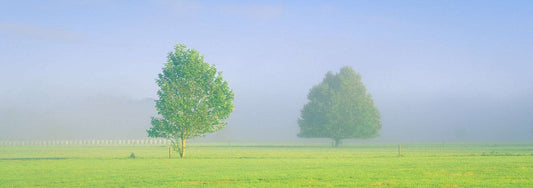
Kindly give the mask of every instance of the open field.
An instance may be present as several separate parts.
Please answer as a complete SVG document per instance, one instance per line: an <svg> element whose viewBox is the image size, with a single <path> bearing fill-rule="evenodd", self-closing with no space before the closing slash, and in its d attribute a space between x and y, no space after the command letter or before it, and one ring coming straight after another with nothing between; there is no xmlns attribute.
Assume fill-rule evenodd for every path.
<svg viewBox="0 0 533 188"><path fill-rule="evenodd" d="M39 186L62 187L150 187L158 186L173 187L205 186L226 187L324 187L332 186L353 187L391 186L396 187L533 187L533 144L518 144L514 145L496 144L402 144L402 157L397 154L397 144L346 144L341 148L331 148L324 144L276 144L272 145L258 144L207 144L191 143L187 149L186 159L168 159L168 149L163 146L18 146L0 147L0 187L26 187ZM136 155L136 159L127 159L133 151Z"/></svg>

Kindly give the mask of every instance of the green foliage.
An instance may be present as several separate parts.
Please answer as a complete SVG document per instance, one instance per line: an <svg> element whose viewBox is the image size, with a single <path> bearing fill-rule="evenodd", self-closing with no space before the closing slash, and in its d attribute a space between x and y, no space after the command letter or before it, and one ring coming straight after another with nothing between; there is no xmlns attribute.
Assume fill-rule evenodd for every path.
<svg viewBox="0 0 533 188"><path fill-rule="evenodd" d="M166 152L159 146L80 146L18 147L0 147L0 187L199 187L363 187L382 186L405 187L531 187L533 183L533 157L525 155L533 151L533 144L492 146L479 144L472 145L456 144L403 144L404 157L397 157L397 144L357 144L345 143L345 147L332 150L327 144L283 145L257 145L246 143L239 144L231 143L236 147L227 147L227 144L212 144L194 143L190 146L196 150L189 157L194 160L167 160ZM513 154L513 156L480 156L481 152L492 151ZM129 160L123 155L133 151L138 157L134 160ZM56 160L51 158L62 157Z"/></svg>
<svg viewBox="0 0 533 188"><path fill-rule="evenodd" d="M158 92L159 99L156 102L155 107L159 115L151 120L152 127L147 130L149 136L166 138L172 141L174 149L179 151L181 157L183 157L185 144L186 139L205 135L207 133L212 133L222 128L228 123L223 120L228 118L233 109L233 103L234 95L227 82L223 80L221 72L217 72L216 68L204 61L204 57L194 49L188 49L184 44L177 44L173 52L168 53L167 61L162 71L158 76L157 83L160 88Z"/></svg>
<svg viewBox="0 0 533 188"><path fill-rule="evenodd" d="M367 93L364 85L361 80L361 76L350 67L344 66L337 75L330 72L328 72L322 82L311 89L308 95L309 102L303 108L298 123L300 127L300 132L298 136L306 138L330 138L335 140L337 147L340 140L350 138L373 138L378 136L378 132L381 128L381 120L379 111L374 105L371 95Z"/></svg>

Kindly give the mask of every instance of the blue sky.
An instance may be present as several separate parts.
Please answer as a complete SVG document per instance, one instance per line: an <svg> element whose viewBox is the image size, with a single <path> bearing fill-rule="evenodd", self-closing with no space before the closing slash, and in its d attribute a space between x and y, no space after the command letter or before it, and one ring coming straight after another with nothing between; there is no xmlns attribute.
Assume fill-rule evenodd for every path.
<svg viewBox="0 0 533 188"><path fill-rule="evenodd" d="M286 119L273 122L279 127L290 126L293 135L296 118L310 88L321 80L327 71L336 71L345 65L350 65L363 76L363 80L380 109L389 109L397 101L410 101L417 100L427 103L444 99L502 101L530 99L533 91L533 2L529 1L252 1L88 1L0 1L0 101L45 101L83 98L98 95L109 95L137 99L156 97L157 86L154 81L174 44L183 43L205 55L208 62L217 66L236 93L236 113L244 113L254 107L267 109L256 112ZM277 108L284 109L285 118L271 111ZM384 117L394 113L381 110Z"/></svg>

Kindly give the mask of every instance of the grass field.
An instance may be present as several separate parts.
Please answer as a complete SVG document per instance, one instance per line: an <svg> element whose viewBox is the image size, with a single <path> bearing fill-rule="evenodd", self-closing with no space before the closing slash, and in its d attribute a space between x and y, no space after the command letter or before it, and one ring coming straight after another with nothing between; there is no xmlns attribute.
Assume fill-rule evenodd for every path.
<svg viewBox="0 0 533 188"><path fill-rule="evenodd" d="M167 147L160 146L92 146L0 147L0 187L32 187L36 186L57 187L194 187L201 186L224 187L370 187L374 186L397 187L533 187L533 145L529 144L509 145L479 144L402 144L402 157L397 154L397 144L346 144L341 148L331 148L323 144L277 144L273 145L251 144L234 144L230 146L222 144L205 144L191 143L187 151L187 159L168 159ZM136 156L135 160L128 158L133 151Z"/></svg>

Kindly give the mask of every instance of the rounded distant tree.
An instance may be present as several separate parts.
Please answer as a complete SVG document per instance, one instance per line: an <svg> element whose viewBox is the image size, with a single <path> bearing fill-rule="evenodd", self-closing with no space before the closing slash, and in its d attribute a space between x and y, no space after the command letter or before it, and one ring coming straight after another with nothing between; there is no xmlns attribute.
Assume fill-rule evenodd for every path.
<svg viewBox="0 0 533 188"><path fill-rule="evenodd" d="M157 137L166 138L170 140L174 149L178 151L182 159L185 155L185 150L186 140L193 137L202 136L208 133L212 133L224 127L227 123L225 121L233 110L233 103L234 95L227 82L223 80L221 73L217 71L215 67L205 62L203 56L199 52L194 49L188 49L184 44L177 44L173 52L168 53L167 62L163 68L162 73L158 74L157 84L160 88L157 93L159 98L156 102L155 107L159 115L152 118L151 122L152 126L147 132L149 137Z"/></svg>
<svg viewBox="0 0 533 188"><path fill-rule="evenodd" d="M308 138L332 138L335 142L335 147L338 147L341 140L352 138L374 138L378 136L378 132L382 126L380 113L375 106L371 95L367 92L365 87L361 80L361 76L348 66L344 66L337 75L329 71L323 80L320 84L313 86L308 95L309 102L305 105L301 111L301 115L298 121L300 129L299 137Z"/></svg>

